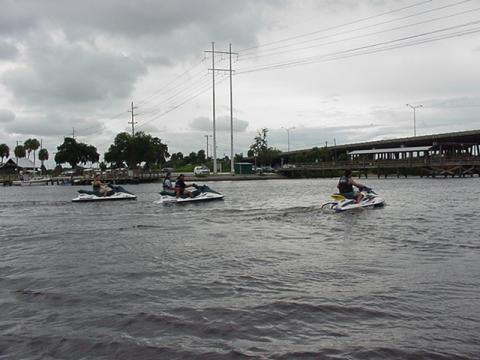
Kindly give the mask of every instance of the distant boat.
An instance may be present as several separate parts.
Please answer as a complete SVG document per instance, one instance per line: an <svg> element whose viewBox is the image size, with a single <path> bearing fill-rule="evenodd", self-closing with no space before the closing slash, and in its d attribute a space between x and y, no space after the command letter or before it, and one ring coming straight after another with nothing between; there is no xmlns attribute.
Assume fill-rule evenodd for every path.
<svg viewBox="0 0 480 360"><path fill-rule="evenodd" d="M52 182L51 178L47 177L32 177L34 178L14 181L13 180L12 185L17 186L32 186L43 185L47 185Z"/></svg>

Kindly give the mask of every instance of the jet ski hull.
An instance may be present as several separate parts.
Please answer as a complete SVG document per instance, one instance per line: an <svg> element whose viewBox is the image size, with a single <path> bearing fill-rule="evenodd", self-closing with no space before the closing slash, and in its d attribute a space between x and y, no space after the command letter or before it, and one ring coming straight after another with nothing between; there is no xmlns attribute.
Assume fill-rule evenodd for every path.
<svg viewBox="0 0 480 360"><path fill-rule="evenodd" d="M357 209L362 208L377 208L382 207L385 205L385 201L381 198L377 197L369 201L362 201L359 203L355 203L353 200L341 201L332 207L332 209L338 212L340 212Z"/></svg>
<svg viewBox="0 0 480 360"><path fill-rule="evenodd" d="M342 212L356 209L365 208L382 208L385 204L385 200L376 194L373 190L367 188L362 191L362 200L358 203L353 199L346 198L340 194L333 194L332 197L334 201L326 203L322 205L322 209L328 209L333 210L337 212Z"/></svg>
<svg viewBox="0 0 480 360"><path fill-rule="evenodd" d="M95 202L108 201L131 200L135 200L137 197L120 186L109 184L108 187L109 189L105 197L95 191L79 190L79 196L73 199L72 198L72 202Z"/></svg>
<svg viewBox="0 0 480 360"><path fill-rule="evenodd" d="M206 185L195 185L194 183L193 187L197 190L193 191L194 197L184 196L177 197L173 194L165 191L160 192L161 197L156 203L166 204L179 203L206 202L205 201L221 200L225 196L211 189Z"/></svg>
<svg viewBox="0 0 480 360"><path fill-rule="evenodd" d="M73 199L72 198L72 202L94 202L111 201L130 200L134 200L137 198L135 195L126 193L116 193L110 196L99 196L88 194L81 194L77 197Z"/></svg>
<svg viewBox="0 0 480 360"><path fill-rule="evenodd" d="M208 201L219 200L224 198L224 195L215 193L201 193L193 198L189 197L182 197L176 198L175 196L165 195L161 195L160 199L156 202L159 203L165 204L174 203L184 203L201 202Z"/></svg>

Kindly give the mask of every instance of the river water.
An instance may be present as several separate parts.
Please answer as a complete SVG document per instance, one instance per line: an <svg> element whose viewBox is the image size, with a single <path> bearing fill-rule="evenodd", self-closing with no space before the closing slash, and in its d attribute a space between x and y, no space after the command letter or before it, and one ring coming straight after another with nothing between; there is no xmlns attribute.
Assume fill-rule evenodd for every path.
<svg viewBox="0 0 480 360"><path fill-rule="evenodd" d="M320 206L335 189L336 179L325 179L206 182L209 186L225 194L225 200L201 204L171 205L154 204L160 184L124 186L139 196L137 201L78 204L70 202L79 186L0 187L0 359L401 359L480 359L480 181L479 177L463 179L369 179L365 182L385 198L388 204L385 208L336 214L322 212Z"/></svg>

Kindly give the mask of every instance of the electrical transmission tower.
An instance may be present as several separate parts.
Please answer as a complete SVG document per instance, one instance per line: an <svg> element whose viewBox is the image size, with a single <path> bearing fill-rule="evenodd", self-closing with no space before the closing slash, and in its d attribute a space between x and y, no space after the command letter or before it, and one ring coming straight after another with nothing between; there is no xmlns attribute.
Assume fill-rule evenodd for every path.
<svg viewBox="0 0 480 360"><path fill-rule="evenodd" d="M215 71L224 71L229 72L230 80L230 120L231 154L231 167L230 172L234 175L234 158L233 135L233 99L232 76L233 71L232 68L232 54L238 55L238 53L232 53L232 46L233 45L229 44L229 52L221 51L215 51L214 42L212 42L212 49L204 52L212 54L212 69L208 69L212 71L213 89L212 91L213 99L213 161L214 168L213 170L214 174L217 174L217 167L216 144L216 129L215 106ZM229 69L215 68L215 54L229 54Z"/></svg>
<svg viewBox="0 0 480 360"><path fill-rule="evenodd" d="M131 105L131 109L132 110L126 111L131 113L131 121L127 123L132 125L132 138L135 134L135 131L134 126L138 123L134 121L135 116L134 111L138 107L134 107L134 104L132 100Z"/></svg>

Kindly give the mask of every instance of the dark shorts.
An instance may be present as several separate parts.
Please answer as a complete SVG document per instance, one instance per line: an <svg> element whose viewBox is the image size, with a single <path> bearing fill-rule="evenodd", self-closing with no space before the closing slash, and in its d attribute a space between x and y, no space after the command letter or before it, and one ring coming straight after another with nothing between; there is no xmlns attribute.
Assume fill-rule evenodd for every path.
<svg viewBox="0 0 480 360"><path fill-rule="evenodd" d="M342 193L340 194L349 199L351 199L355 198L355 192L349 192L345 193Z"/></svg>

